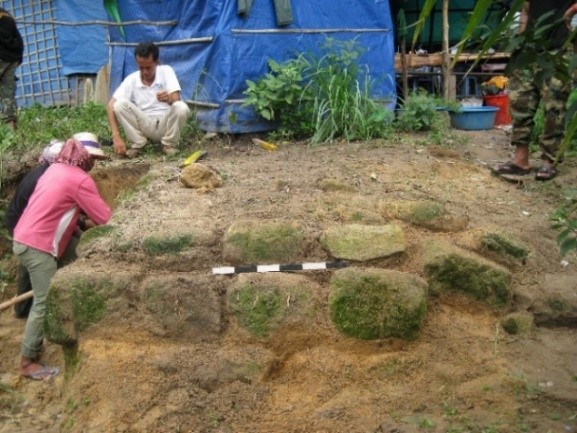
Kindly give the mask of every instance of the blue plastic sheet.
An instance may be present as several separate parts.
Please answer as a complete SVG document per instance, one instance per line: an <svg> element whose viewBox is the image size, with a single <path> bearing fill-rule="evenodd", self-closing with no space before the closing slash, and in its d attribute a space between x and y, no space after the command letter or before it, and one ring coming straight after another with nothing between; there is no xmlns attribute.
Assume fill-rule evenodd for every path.
<svg viewBox="0 0 577 433"><path fill-rule="evenodd" d="M78 26L66 25L57 25L58 44L63 75L82 74L95 74L104 65L108 62L108 52L106 30L103 25L82 25ZM106 22L108 19L101 0L84 2L65 0L55 0L56 20L68 23L84 23L94 21L101 21Z"/></svg>
<svg viewBox="0 0 577 433"><path fill-rule="evenodd" d="M353 2L346 0L292 0L293 23L287 26L277 27L273 0L254 0L248 14L238 15L237 0L167 0L163 1L141 0L118 0L118 8L122 21L176 21L177 25L150 25L124 26L124 37L118 28L110 28L112 47L111 92L115 89L125 76L136 69L133 51L136 43L147 39L160 45L160 61L174 67L182 87L183 99L200 103L199 107L219 107L200 109L198 115L200 126L203 130L235 133L268 130L273 126L242 105L247 79L255 81L268 71L267 59L284 62L302 52L316 51L327 37L343 40L356 39L366 52L360 60L370 72L375 98L390 101L390 107L394 106L396 95L394 60L394 31L388 0L368 0Z"/></svg>

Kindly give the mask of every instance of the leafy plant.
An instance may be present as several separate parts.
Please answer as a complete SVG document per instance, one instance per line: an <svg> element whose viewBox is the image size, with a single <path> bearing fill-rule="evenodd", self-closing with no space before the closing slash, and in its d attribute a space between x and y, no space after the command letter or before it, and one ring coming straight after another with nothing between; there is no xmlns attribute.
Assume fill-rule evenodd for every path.
<svg viewBox="0 0 577 433"><path fill-rule="evenodd" d="M328 38L321 48L321 56L310 53L301 53L295 58L279 64L272 60L267 61L271 71L255 82L247 80L246 101L244 106L253 106L256 112L266 119L279 123L279 134L284 137L311 137L311 144L331 141L339 137L349 140L383 137L387 135L393 114L381 104L371 98L371 82L369 71L363 69L357 64L362 51L356 41L338 41Z"/></svg>
<svg viewBox="0 0 577 433"><path fill-rule="evenodd" d="M396 120L395 125L400 131L408 132L429 131L437 131L442 128L442 123L441 119L443 110L452 111L460 111L461 105L458 101L446 100L430 94L421 89L410 94L402 103Z"/></svg>
<svg viewBox="0 0 577 433"><path fill-rule="evenodd" d="M577 251L577 190L568 190L566 196L566 201L556 208L551 218L554 222L553 227L562 230L557 237L557 242L560 249L560 253L562 257L566 256L570 251Z"/></svg>

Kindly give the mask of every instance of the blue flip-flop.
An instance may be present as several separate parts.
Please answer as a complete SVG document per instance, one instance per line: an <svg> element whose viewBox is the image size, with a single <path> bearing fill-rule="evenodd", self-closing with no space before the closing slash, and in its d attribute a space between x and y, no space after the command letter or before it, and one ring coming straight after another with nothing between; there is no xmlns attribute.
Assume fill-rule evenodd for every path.
<svg viewBox="0 0 577 433"><path fill-rule="evenodd" d="M34 380L48 380L56 376L59 372L59 368L47 366L46 364L42 364L42 369L36 372L27 374L22 376Z"/></svg>

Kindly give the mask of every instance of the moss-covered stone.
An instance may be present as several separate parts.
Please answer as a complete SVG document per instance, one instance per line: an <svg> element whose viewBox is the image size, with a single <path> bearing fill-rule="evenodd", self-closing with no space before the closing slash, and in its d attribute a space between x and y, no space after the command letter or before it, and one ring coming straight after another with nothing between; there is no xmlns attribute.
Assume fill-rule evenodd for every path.
<svg viewBox="0 0 577 433"><path fill-rule="evenodd" d="M78 277L70 279L64 283L61 281L53 282L48 295L46 308L45 321L46 338L55 343L63 345L75 344L79 333L88 327L100 321L106 312L106 300L113 296L118 290L110 279L104 278L95 280L89 277L84 278Z"/></svg>
<svg viewBox="0 0 577 433"><path fill-rule="evenodd" d="M243 263L281 262L302 259L306 239L305 232L298 224L287 222L240 221L230 226L224 238L224 249L225 257L231 262Z"/></svg>
<svg viewBox="0 0 577 433"><path fill-rule="evenodd" d="M481 240L481 247L486 250L502 255L509 256L518 260L523 260L527 258L529 254L529 248L524 245L520 242L512 238L512 237L501 232L485 232Z"/></svg>
<svg viewBox="0 0 577 433"><path fill-rule="evenodd" d="M189 234L184 234L179 236L155 237L148 237L143 240L142 247L145 253L150 256L155 256L163 254L177 254L180 252L193 245L193 236Z"/></svg>
<svg viewBox="0 0 577 433"><path fill-rule="evenodd" d="M235 312L239 323L255 336L260 337L267 336L270 332L275 321L277 321L281 310L281 300L278 288L274 287L266 288L249 284L238 289L229 299L229 301Z"/></svg>
<svg viewBox="0 0 577 433"><path fill-rule="evenodd" d="M341 259L361 261L385 257L401 252L405 250L405 238L404 233L401 227L397 225L369 226L357 224L349 224L351 225L333 226L328 228L322 235L320 240L322 245L335 257Z"/></svg>
<svg viewBox="0 0 577 433"><path fill-rule="evenodd" d="M228 291L228 304L230 309L235 315L239 324L250 332L254 337L268 337L275 329L285 326L295 327L299 326L309 329L319 309L318 293L321 289L301 275L280 274L256 275L240 275L238 281Z"/></svg>
<svg viewBox="0 0 577 433"><path fill-rule="evenodd" d="M332 322L337 329L344 334L358 339L369 340L391 337L409 340L416 337L420 329L427 307L427 282L416 276L396 271L380 269L365 269L347 268L335 272L330 282L331 290L329 297L329 308Z"/></svg>
<svg viewBox="0 0 577 433"><path fill-rule="evenodd" d="M168 275L160 275L152 275L143 280L139 288L140 300L154 320L146 320L143 327L149 331L167 338L184 339L188 341L209 341L217 337L222 330L222 304L218 292L211 287L211 275L180 275L176 274Z"/></svg>
<svg viewBox="0 0 577 433"><path fill-rule="evenodd" d="M416 225L424 225L446 214L445 207L439 203L430 201L426 201L424 202L413 202L399 207L400 215L409 222Z"/></svg>
<svg viewBox="0 0 577 433"><path fill-rule="evenodd" d="M512 335L525 334L529 333L533 329L534 319L533 314L526 312L516 312L509 314L501 320L501 326L507 333Z"/></svg>
<svg viewBox="0 0 577 433"><path fill-rule="evenodd" d="M387 216L400 219L414 225L436 231L455 232L466 229L468 225L468 217L464 214L454 214L448 211L444 205L434 201L426 200L424 201L390 202L379 203L379 207Z"/></svg>
<svg viewBox="0 0 577 433"><path fill-rule="evenodd" d="M425 271L428 277L430 287L433 293L453 290L462 292L480 300L489 302L496 305L505 305L511 298L511 274L504 268L483 258L470 253L453 246L430 242L427 246L427 256L425 266Z"/></svg>
<svg viewBox="0 0 577 433"><path fill-rule="evenodd" d="M44 321L45 335L48 340L54 343L62 345L68 345L76 343L76 338L73 327L71 328L65 325L72 322L72 318L67 315L64 315L63 300L62 291L52 290L48 292L47 300L47 304Z"/></svg>

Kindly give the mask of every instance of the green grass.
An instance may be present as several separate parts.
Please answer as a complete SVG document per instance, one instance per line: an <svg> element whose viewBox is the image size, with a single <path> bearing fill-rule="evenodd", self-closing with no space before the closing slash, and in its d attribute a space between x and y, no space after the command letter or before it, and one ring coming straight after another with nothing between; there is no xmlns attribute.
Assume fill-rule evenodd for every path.
<svg viewBox="0 0 577 433"><path fill-rule="evenodd" d="M144 239L142 246L145 253L150 256L154 256L164 254L176 254L191 246L193 240L191 235L181 235L183 236L161 238L155 237L149 237Z"/></svg>
<svg viewBox="0 0 577 433"><path fill-rule="evenodd" d="M19 153L38 149L44 147L53 139L64 140L79 132L86 131L96 134L101 141L111 140L111 134L107 118L106 108L103 104L91 103L77 106L44 107L38 104L19 110L18 119L18 127L15 133L5 125L0 125L0 159L5 152L12 150ZM197 126L196 117L193 112L182 130L181 138L182 150L186 150L197 143L201 133Z"/></svg>
<svg viewBox="0 0 577 433"><path fill-rule="evenodd" d="M240 323L244 327L253 335L257 337L263 337L268 336L275 322L281 313L281 301L279 292L275 287L269 290L249 284L240 288L235 294L230 297L230 301Z"/></svg>
<svg viewBox="0 0 577 433"><path fill-rule="evenodd" d="M17 131L9 138L10 132L4 131L0 132L0 139L10 139L9 149L17 147L19 151L47 145L53 139L63 140L79 132L86 131L92 132L101 138L110 138L105 105L90 103L77 107L62 106L58 107L44 107L37 105L19 111Z"/></svg>

